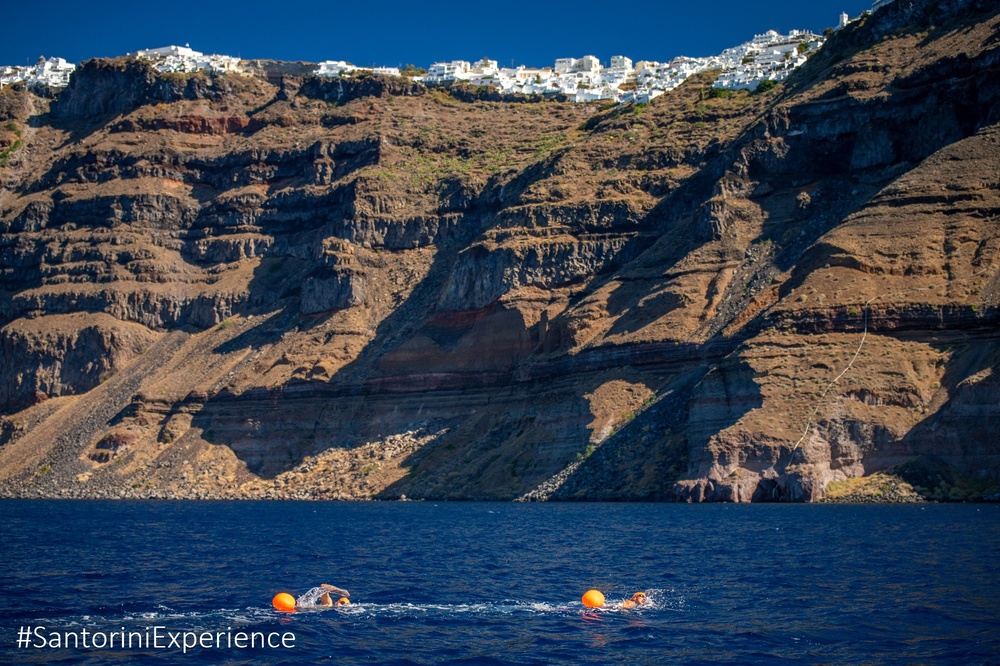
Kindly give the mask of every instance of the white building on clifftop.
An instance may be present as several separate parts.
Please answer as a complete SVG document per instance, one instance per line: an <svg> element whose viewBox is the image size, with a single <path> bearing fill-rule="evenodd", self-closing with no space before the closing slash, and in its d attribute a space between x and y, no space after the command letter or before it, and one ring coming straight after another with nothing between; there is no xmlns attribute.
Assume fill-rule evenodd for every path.
<svg viewBox="0 0 1000 666"><path fill-rule="evenodd" d="M327 77L338 77L350 75L356 72L369 72L392 76L401 76L400 70L396 67L359 67L345 61L334 61L330 60L321 62L313 72L316 76Z"/></svg>
<svg viewBox="0 0 1000 666"><path fill-rule="evenodd" d="M34 65L23 67L14 66L0 67L0 88L19 82L24 82L28 87L43 86L53 88L64 88L69 85L70 77L77 66L61 58L55 57L48 59L41 57Z"/></svg>
<svg viewBox="0 0 1000 666"><path fill-rule="evenodd" d="M192 49L187 45L182 47L172 45L158 48L141 50L127 55L138 59L149 61L157 71L163 73L167 72L186 73L201 71L208 71L214 73L246 73L240 58L218 54L206 55Z"/></svg>

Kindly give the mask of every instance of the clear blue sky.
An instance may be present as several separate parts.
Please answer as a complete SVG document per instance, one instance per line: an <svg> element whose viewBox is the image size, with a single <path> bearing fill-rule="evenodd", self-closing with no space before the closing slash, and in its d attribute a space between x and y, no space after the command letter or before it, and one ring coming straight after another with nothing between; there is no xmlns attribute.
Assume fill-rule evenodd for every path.
<svg viewBox="0 0 1000 666"><path fill-rule="evenodd" d="M186 43L198 51L254 58L313 61L346 60L358 65L397 65L412 63L423 67L436 60L474 60L487 55L503 64L550 65L555 58L593 54L605 62L619 53L633 58L664 61L679 55L703 56L714 54L767 30L810 29L816 31L835 25L841 10L855 16L872 5L870 0L776 0L769 2L730 0L649 1L617 2L527 0L416 2L358 0L351 3L325 0L214 2L210 0L122 1L47 0L41 3L13 0L2 11L3 37L0 41L0 65L24 64L40 56L60 56L77 63L92 57L115 56L139 49Z"/></svg>

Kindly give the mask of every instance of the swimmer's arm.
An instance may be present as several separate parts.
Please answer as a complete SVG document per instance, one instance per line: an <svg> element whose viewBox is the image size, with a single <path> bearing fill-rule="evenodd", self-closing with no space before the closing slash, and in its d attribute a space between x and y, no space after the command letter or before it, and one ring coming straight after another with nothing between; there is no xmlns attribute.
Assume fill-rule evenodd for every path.
<svg viewBox="0 0 1000 666"><path fill-rule="evenodd" d="M325 583L320 586L324 591L337 594L344 597L348 597L351 595L347 590Z"/></svg>
<svg viewBox="0 0 1000 666"><path fill-rule="evenodd" d="M330 592L334 592L343 596L350 596L347 591L328 584L322 584L322 585L311 589L305 593L296 600L296 606L314 606L319 598L324 594Z"/></svg>

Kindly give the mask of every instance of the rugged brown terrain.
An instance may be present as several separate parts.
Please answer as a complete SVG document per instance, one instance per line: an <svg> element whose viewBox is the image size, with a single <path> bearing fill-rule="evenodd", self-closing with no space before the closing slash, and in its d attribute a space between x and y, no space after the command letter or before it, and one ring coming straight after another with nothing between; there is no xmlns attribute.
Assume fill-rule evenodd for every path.
<svg viewBox="0 0 1000 666"><path fill-rule="evenodd" d="M696 78L647 105L604 106L506 97L472 89L429 89L405 79L318 80L280 63L259 63L257 76L159 75L143 62L88 60L54 101L11 88L0 91L0 351L0 496L59 497L561 499L720 501L1000 499L1000 12L991 1L897 2L840 32L785 84L762 94L713 95L710 76Z"/></svg>

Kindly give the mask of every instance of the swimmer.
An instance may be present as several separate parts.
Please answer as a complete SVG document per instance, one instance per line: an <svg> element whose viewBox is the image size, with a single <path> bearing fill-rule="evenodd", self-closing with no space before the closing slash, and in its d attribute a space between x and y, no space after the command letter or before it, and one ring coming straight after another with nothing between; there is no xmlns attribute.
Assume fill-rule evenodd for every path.
<svg viewBox="0 0 1000 666"><path fill-rule="evenodd" d="M321 606L327 607L331 607L335 605L344 605L348 603L349 592L335 586L325 583L317 587L312 588L296 600L296 608L305 608ZM331 597L331 593L341 595L336 604Z"/></svg>
<svg viewBox="0 0 1000 666"><path fill-rule="evenodd" d="M631 599L627 599L622 602L622 609L631 609L645 604L647 600L647 595L643 592L636 592Z"/></svg>

